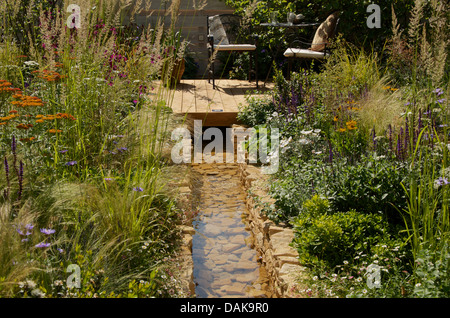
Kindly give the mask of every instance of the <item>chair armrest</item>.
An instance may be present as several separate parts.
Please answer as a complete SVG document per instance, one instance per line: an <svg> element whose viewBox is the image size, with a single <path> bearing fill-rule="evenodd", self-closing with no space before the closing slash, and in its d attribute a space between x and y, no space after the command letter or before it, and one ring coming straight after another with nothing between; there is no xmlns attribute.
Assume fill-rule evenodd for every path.
<svg viewBox="0 0 450 318"><path fill-rule="evenodd" d="M289 47L294 48L306 48L311 47L312 43L308 41L304 40L296 39L297 40L293 40L290 44Z"/></svg>

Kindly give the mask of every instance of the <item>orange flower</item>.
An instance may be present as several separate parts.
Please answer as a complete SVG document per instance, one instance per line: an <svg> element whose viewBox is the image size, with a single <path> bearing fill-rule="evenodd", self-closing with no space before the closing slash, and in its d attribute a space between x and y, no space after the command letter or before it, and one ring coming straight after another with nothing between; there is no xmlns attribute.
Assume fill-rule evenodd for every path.
<svg viewBox="0 0 450 318"><path fill-rule="evenodd" d="M25 124L20 124L15 127L18 129L28 130L30 128L29 125Z"/></svg>
<svg viewBox="0 0 450 318"><path fill-rule="evenodd" d="M74 116L67 113L59 113L56 115L60 118L75 120L77 119Z"/></svg>
<svg viewBox="0 0 450 318"><path fill-rule="evenodd" d="M17 117L20 117L20 115L16 114L11 114L11 115L4 117L0 117L0 120L7 121L8 121Z"/></svg>
<svg viewBox="0 0 450 318"><path fill-rule="evenodd" d="M8 113L11 114L16 114L19 112L16 110L12 110Z"/></svg>
<svg viewBox="0 0 450 318"><path fill-rule="evenodd" d="M42 123L45 121L41 119L39 119L34 122L38 123Z"/></svg>
<svg viewBox="0 0 450 318"><path fill-rule="evenodd" d="M27 138L24 138L20 139L20 141L25 142L29 142L35 139L35 137L31 137Z"/></svg>
<svg viewBox="0 0 450 318"><path fill-rule="evenodd" d="M4 80L0 80L0 94L5 93L11 93L20 92L20 89L18 88L14 88L10 87L13 85L9 82Z"/></svg>
<svg viewBox="0 0 450 318"><path fill-rule="evenodd" d="M67 77L67 76L59 74L58 72L54 71L47 70L44 70L40 71L35 71L35 73L39 73L38 78L44 79L45 80L51 82ZM61 65L62 67L62 64Z"/></svg>
<svg viewBox="0 0 450 318"><path fill-rule="evenodd" d="M58 129L51 129L47 131L50 133L54 133L52 134L60 133L63 131Z"/></svg>
<svg viewBox="0 0 450 318"><path fill-rule="evenodd" d="M2 125L6 125L8 123L6 122L0 122L0 127Z"/></svg>
<svg viewBox="0 0 450 318"><path fill-rule="evenodd" d="M14 97L16 100L10 103L18 107L39 107L44 106L44 103L40 98L32 96L16 95Z"/></svg>

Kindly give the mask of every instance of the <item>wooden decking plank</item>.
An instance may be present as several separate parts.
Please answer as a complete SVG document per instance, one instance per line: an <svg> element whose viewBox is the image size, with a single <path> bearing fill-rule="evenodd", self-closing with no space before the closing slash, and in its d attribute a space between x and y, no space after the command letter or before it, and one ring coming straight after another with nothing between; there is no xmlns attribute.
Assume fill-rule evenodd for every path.
<svg viewBox="0 0 450 318"><path fill-rule="evenodd" d="M211 103L218 103L213 100L213 96L209 97L208 92L208 85L207 81L203 81L199 80L197 86L196 84L197 90L198 95L197 93L196 99L197 105L196 112L209 112L211 108Z"/></svg>
<svg viewBox="0 0 450 318"><path fill-rule="evenodd" d="M227 91L229 95L233 97L234 101L234 105L233 109L229 109L238 112L239 110L239 104L245 102L245 97L239 89L237 84L235 80L227 80ZM240 83L243 81L239 81Z"/></svg>
<svg viewBox="0 0 450 318"><path fill-rule="evenodd" d="M178 83L177 90L181 90L182 97L181 104L182 102L181 111L184 113L188 112L195 111L195 91L196 87L195 85L195 81L191 80L183 80L179 85Z"/></svg>
<svg viewBox="0 0 450 318"><path fill-rule="evenodd" d="M226 112L236 111L237 109L236 104L237 106L234 96L228 93L221 87L219 87L218 90L220 92L220 96L223 104L223 111ZM226 81L222 81L225 82L222 84L227 85Z"/></svg>

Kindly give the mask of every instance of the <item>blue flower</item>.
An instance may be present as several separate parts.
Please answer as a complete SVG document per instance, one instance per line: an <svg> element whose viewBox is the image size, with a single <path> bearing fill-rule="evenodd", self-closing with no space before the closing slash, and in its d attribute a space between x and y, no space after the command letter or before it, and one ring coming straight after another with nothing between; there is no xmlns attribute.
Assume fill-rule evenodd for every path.
<svg viewBox="0 0 450 318"><path fill-rule="evenodd" d="M35 245L35 247L40 248L45 248L50 247L51 244L49 243L42 242L40 243Z"/></svg>
<svg viewBox="0 0 450 318"><path fill-rule="evenodd" d="M73 166L77 164L77 161L70 161L65 164L65 165L69 166Z"/></svg>
<svg viewBox="0 0 450 318"><path fill-rule="evenodd" d="M28 231L25 233L20 229L15 230L17 231L19 235L24 236L28 236L32 234L30 231Z"/></svg>
<svg viewBox="0 0 450 318"><path fill-rule="evenodd" d="M133 191L139 192L143 192L145 190L141 187L136 187L132 189L134 190Z"/></svg>
<svg viewBox="0 0 450 318"><path fill-rule="evenodd" d="M444 93L442 89L440 88L435 89L433 92L436 93L437 96L439 96L443 94Z"/></svg>
<svg viewBox="0 0 450 318"><path fill-rule="evenodd" d="M446 178L440 177L436 180L435 179L435 183L437 187L442 186L444 186L450 184L450 183Z"/></svg>
<svg viewBox="0 0 450 318"><path fill-rule="evenodd" d="M54 229L48 229L42 228L41 227L40 232L47 235L50 235L56 232Z"/></svg>
<svg viewBox="0 0 450 318"><path fill-rule="evenodd" d="M63 154L69 151L67 150L62 150L58 152L62 154Z"/></svg>

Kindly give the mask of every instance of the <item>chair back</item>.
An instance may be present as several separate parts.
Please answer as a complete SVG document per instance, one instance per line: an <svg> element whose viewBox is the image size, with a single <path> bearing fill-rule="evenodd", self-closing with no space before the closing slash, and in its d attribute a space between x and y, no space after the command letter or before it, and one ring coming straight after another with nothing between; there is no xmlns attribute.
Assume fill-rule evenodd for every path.
<svg viewBox="0 0 450 318"><path fill-rule="evenodd" d="M220 14L222 15L211 16L207 17L207 21L208 35L214 35L214 44L218 44L219 42L222 44L242 44L244 40L243 41L246 28L242 23L242 17L232 14Z"/></svg>

